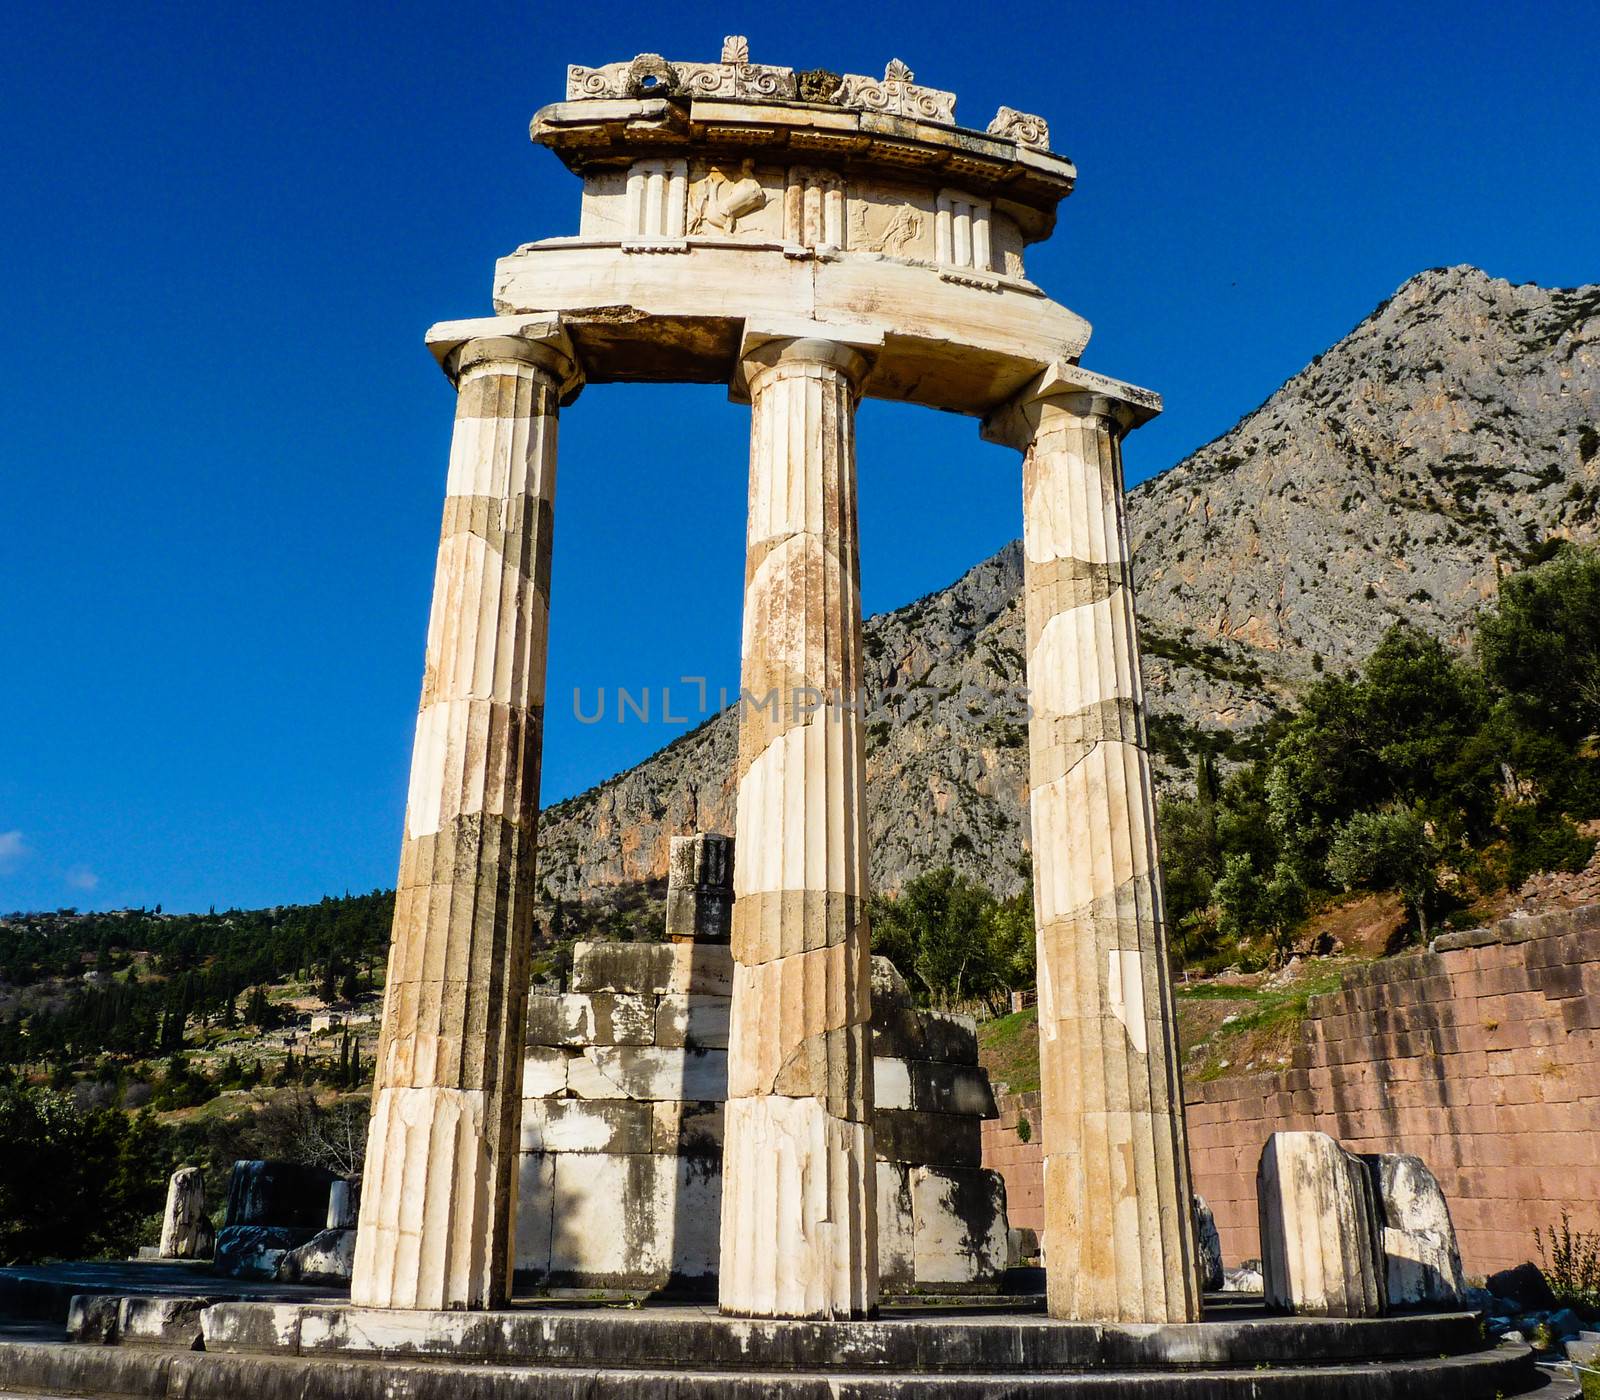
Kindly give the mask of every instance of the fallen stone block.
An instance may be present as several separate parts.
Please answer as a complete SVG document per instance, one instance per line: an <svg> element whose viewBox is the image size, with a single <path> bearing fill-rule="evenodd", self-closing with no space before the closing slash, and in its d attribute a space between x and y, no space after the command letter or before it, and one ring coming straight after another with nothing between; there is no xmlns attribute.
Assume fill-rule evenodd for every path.
<svg viewBox="0 0 1600 1400"><path fill-rule="evenodd" d="M1381 1227L1381 1247L1385 1261L1387 1301L1391 1307L1426 1305L1458 1306L1462 1301L1465 1284L1455 1232L1442 1188L1419 1157L1401 1154L1370 1154L1363 1157L1371 1176Z"/></svg>
<svg viewBox="0 0 1600 1400"><path fill-rule="evenodd" d="M1260 1294L1264 1289L1264 1280L1262 1272L1257 1262L1252 1261L1236 1268L1225 1269L1222 1287L1222 1292Z"/></svg>
<svg viewBox="0 0 1600 1400"><path fill-rule="evenodd" d="M230 1179L226 1223L228 1227L257 1226L301 1227L313 1233L325 1226L330 1187L337 1175L327 1169L299 1163L273 1160L235 1161Z"/></svg>
<svg viewBox="0 0 1600 1400"><path fill-rule="evenodd" d="M1325 1134L1318 1132L1276 1132L1267 1139L1257 1171L1257 1193L1266 1306L1300 1315L1336 1317L1368 1317L1380 1315L1385 1308L1385 1278L1375 1195L1365 1163Z"/></svg>
<svg viewBox="0 0 1600 1400"><path fill-rule="evenodd" d="M309 1228L286 1226L242 1225L225 1227L218 1232L213 1262L213 1272L224 1277L270 1280L275 1278L278 1266L284 1254L306 1243L320 1231Z"/></svg>
<svg viewBox="0 0 1600 1400"><path fill-rule="evenodd" d="M1212 1212L1203 1197L1196 1193L1192 1198L1194 1222L1201 1287L1212 1292L1224 1287L1224 1274L1220 1238Z"/></svg>
<svg viewBox="0 0 1600 1400"><path fill-rule="evenodd" d="M213 1297L132 1295L120 1300L118 1323L119 1342L123 1345L149 1345L193 1350L200 1347L202 1335L202 1312L216 1301Z"/></svg>
<svg viewBox="0 0 1600 1400"><path fill-rule="evenodd" d="M1556 1305L1556 1299L1542 1271L1530 1261L1491 1275L1486 1279L1487 1290L1498 1298L1509 1300L1522 1309L1553 1309Z"/></svg>
<svg viewBox="0 0 1600 1400"><path fill-rule="evenodd" d="M336 1180L329 1188L328 1211L325 1224L327 1229L354 1229L358 1226L361 1187L361 1176Z"/></svg>
<svg viewBox="0 0 1600 1400"><path fill-rule="evenodd" d="M123 1299L115 1295L91 1294L77 1294L70 1299L65 1333L70 1341L87 1344L114 1345L118 1342L120 1305Z"/></svg>
<svg viewBox="0 0 1600 1400"><path fill-rule="evenodd" d="M357 1233L355 1229L342 1228L324 1230L302 1245L288 1251L279 1260L275 1273L276 1280L283 1282L325 1283L348 1283L352 1275Z"/></svg>
<svg viewBox="0 0 1600 1400"><path fill-rule="evenodd" d="M214 1244L214 1228L206 1212L203 1172L197 1167L181 1167L170 1176L158 1254L163 1259L198 1259L210 1257Z"/></svg>

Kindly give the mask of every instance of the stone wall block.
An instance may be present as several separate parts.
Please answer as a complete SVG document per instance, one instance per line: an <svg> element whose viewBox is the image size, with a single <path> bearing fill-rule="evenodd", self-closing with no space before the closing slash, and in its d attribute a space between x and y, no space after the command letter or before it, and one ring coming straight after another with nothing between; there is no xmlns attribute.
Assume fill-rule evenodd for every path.
<svg viewBox="0 0 1600 1400"><path fill-rule="evenodd" d="M917 1282L915 1249L916 1227L911 1184L912 1166L880 1159L876 1166L879 1268L881 1285L885 1292L910 1292Z"/></svg>
<svg viewBox="0 0 1600 1400"><path fill-rule="evenodd" d="M875 1108L934 1114L969 1115L984 1119L995 1118L998 1113L986 1072L978 1067L875 1057L873 1063Z"/></svg>
<svg viewBox="0 0 1600 1400"><path fill-rule="evenodd" d="M1376 1198L1366 1164L1325 1134L1316 1132L1275 1132L1267 1139L1256 1174L1266 1303L1270 1307L1302 1315L1341 1317L1367 1317L1381 1315L1385 1306L1385 1275Z"/></svg>
<svg viewBox="0 0 1600 1400"><path fill-rule="evenodd" d="M654 1127L651 1104L630 1100L532 1099L524 1101L521 1134L522 1153L646 1153L653 1150Z"/></svg>
<svg viewBox="0 0 1600 1400"><path fill-rule="evenodd" d="M728 1052L709 1049L601 1045L587 1047L569 1065L568 1086L571 1093L583 1099L688 1100L715 1101L728 1096Z"/></svg>
<svg viewBox="0 0 1600 1400"><path fill-rule="evenodd" d="M651 1104L653 1129L651 1150L659 1154L715 1160L719 1173L724 1139L724 1108L722 1102L669 1102Z"/></svg>
<svg viewBox="0 0 1600 1400"><path fill-rule="evenodd" d="M1007 1265L1009 1246L1004 1180L998 1172L980 1169L915 1166L909 1169L914 1221L914 1275L918 1286L939 1286L958 1291L997 1289Z"/></svg>
<svg viewBox="0 0 1600 1400"><path fill-rule="evenodd" d="M658 1047L728 1048L732 998L698 994L663 995L656 1004L654 1042Z"/></svg>
<svg viewBox="0 0 1600 1400"><path fill-rule="evenodd" d="M874 1145L879 1161L954 1167L978 1167L982 1161L981 1131L982 1120L973 1116L898 1110L877 1105L873 1112Z"/></svg>
<svg viewBox="0 0 1600 1400"><path fill-rule="evenodd" d="M575 944L570 988L575 992L623 992L649 996L703 994L726 997L732 995L733 957L727 946L712 944L656 944L603 942Z"/></svg>
<svg viewBox="0 0 1600 1400"><path fill-rule="evenodd" d="M529 997L527 1042L529 1046L646 1045L655 1042L655 999L647 995L609 992L586 993L533 993Z"/></svg>

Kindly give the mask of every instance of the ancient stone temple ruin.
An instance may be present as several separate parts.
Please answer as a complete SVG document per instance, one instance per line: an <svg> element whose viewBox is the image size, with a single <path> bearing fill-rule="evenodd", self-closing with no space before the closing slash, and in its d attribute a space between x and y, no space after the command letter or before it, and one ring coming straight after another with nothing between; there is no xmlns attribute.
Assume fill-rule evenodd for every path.
<svg viewBox="0 0 1600 1400"><path fill-rule="evenodd" d="M1122 494L1120 438L1159 410L1159 398L1081 366L1090 326L1028 278L1027 249L1049 235L1076 174L1041 118L1002 107L983 132L955 125L954 99L893 62L881 80L756 64L733 38L718 63L673 63L656 56L569 72L566 100L540 110L531 130L583 183L577 231L523 245L497 265L493 317L435 325L427 340L459 392L409 794L352 1296L355 1303L405 1309L501 1305L532 1226L517 1219L521 1145L547 1125L524 1123L524 1063L558 416L590 380L723 381L751 418L736 847L726 966L729 994L721 1158L719 1302L730 1313L796 1317L863 1317L877 1306L882 1266L875 1142L854 411L864 395L969 414L988 437L1019 449L1024 522L1035 906L1038 926L1050 1312L1064 1318L1165 1322L1195 1319L1199 1302Z"/></svg>

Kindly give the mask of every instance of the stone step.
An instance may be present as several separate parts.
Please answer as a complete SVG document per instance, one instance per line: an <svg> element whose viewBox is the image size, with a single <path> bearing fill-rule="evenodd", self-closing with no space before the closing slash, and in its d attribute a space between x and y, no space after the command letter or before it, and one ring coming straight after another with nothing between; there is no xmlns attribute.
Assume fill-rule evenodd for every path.
<svg viewBox="0 0 1600 1400"><path fill-rule="evenodd" d="M965 1371L890 1374L843 1369L829 1373L762 1370L635 1369L465 1364L395 1360L247 1356L56 1344L0 1343L0 1371L8 1396L140 1397L150 1400L379 1400L576 1400L636 1396L660 1400L880 1400L1015 1400L1061 1396L1209 1400L1238 1395L1256 1400L1311 1400L1355 1396L1365 1400L1412 1400L1445 1394L1456 1400L1539 1393L1545 1380L1533 1369L1528 1348L1504 1345L1491 1352L1384 1363L1233 1369L1112 1370L1028 1376Z"/></svg>
<svg viewBox="0 0 1600 1400"><path fill-rule="evenodd" d="M1203 1323L1159 1326L1060 1322L993 1309L949 1310L886 1307L876 1322L724 1318L713 1306L674 1305L632 1310L532 1307L496 1312L409 1312L322 1304L222 1303L202 1313L205 1348L212 1352L351 1358L379 1355L510 1364L655 1368L659 1366L831 1371L850 1370L980 1372L1006 1375L1173 1366L1285 1366L1385 1360L1417 1360L1475 1353L1482 1347L1477 1314L1456 1313L1355 1320L1277 1317L1241 1308Z"/></svg>

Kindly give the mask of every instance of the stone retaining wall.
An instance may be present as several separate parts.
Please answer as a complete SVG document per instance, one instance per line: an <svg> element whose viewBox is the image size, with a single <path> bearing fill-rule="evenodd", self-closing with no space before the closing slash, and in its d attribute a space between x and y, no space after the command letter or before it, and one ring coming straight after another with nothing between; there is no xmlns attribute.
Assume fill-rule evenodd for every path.
<svg viewBox="0 0 1600 1400"><path fill-rule="evenodd" d="M1600 1230L1600 906L1503 920L1489 928L1440 937L1430 952L1381 961L1352 971L1342 991L1313 999L1293 1064L1283 1071L1190 1085L1187 1094L1192 1183L1214 1212L1227 1262L1259 1256L1254 1174L1262 1145L1274 1130L1320 1130L1357 1152L1404 1152L1420 1156L1437 1176L1450 1205L1467 1273L1478 1276L1536 1257L1532 1233L1569 1212L1575 1229ZM1037 1095L1001 1095L997 1120L984 1124L984 1162L1006 1176L1010 1218L1014 1226L1042 1226ZM1023 1144L1017 1131L1019 1116L1029 1119L1034 1140Z"/></svg>

